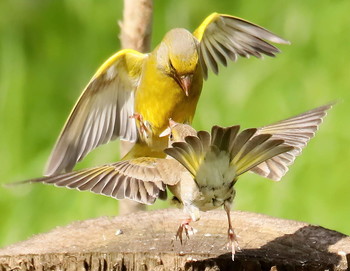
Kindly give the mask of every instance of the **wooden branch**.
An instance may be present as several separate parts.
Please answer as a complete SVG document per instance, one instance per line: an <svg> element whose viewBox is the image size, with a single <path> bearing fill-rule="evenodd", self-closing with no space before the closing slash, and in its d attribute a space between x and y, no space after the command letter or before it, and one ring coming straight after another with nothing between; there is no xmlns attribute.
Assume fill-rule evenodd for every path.
<svg viewBox="0 0 350 271"><path fill-rule="evenodd" d="M140 52L148 52L150 49L151 40L152 24L153 2L152 0L124 0L123 20L120 24L121 32L120 40L121 39L122 48L127 48L136 50Z"/></svg>
<svg viewBox="0 0 350 271"><path fill-rule="evenodd" d="M141 212L123 216L109 218L105 217L90 220L75 222L65 227L58 227L48 233L37 235L26 241L15 244L0 250L0 270L151 270L234 270L278 270L349 270L348 263L350 256L350 237L321 227L299 222L274 218L258 214L243 212L233 212L233 222L236 232L240 237L239 243L241 251L237 252L234 263L229 252L225 247L227 239L227 225L226 216L223 211L215 211L203 213L201 220L191 225L199 231L182 245L177 240L171 241L180 222L184 218L184 214L178 210L170 209L151 212Z"/></svg>
<svg viewBox="0 0 350 271"><path fill-rule="evenodd" d="M123 21L120 22L121 34L120 38L121 40L122 48L127 48L136 50L140 52L147 52L150 50L152 26L153 0L124 0ZM126 214L141 210L145 210L145 205L140 204L133 201L125 200L119 202L119 214ZM122 157L130 150L133 145L132 143L125 141L121 141L121 148L120 152Z"/></svg>

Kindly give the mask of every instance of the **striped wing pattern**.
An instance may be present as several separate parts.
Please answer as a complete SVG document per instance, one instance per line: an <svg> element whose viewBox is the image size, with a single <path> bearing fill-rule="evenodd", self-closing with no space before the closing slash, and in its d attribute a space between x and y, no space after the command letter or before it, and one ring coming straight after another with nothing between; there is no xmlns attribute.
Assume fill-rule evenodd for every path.
<svg viewBox="0 0 350 271"><path fill-rule="evenodd" d="M139 158L127 161L124 161L88 169L30 180L24 182L37 183L41 183L52 184L59 187L64 187L84 191L88 191L118 199L129 199L146 204L152 204L157 198L166 199L166 186L163 182L164 173L160 174L158 167L158 162L162 163L166 163L165 159L151 158Z"/></svg>
<svg viewBox="0 0 350 271"><path fill-rule="evenodd" d="M283 145L284 141L279 139L273 139L271 135L256 135L257 129L249 129L239 132L240 126L235 126L224 128L214 125L211 134L201 131L197 133L197 136L187 136L184 142L177 142L173 143L171 148L166 149L165 152L183 165L192 175L195 179L200 168L208 157L214 155L219 158L222 153L226 153L229 158L230 164L226 167L235 167L236 176L238 176L267 160L275 156L293 149L291 146Z"/></svg>
<svg viewBox="0 0 350 271"><path fill-rule="evenodd" d="M233 127L223 128L215 125L212 130L212 145L221 151L227 151L230 156L230 165L235 167L236 175L239 176L259 164L275 156L290 150L294 148L283 144L284 140L274 139L269 134L259 135L257 133L257 129L247 129L239 132L241 126L231 126Z"/></svg>
<svg viewBox="0 0 350 271"><path fill-rule="evenodd" d="M280 44L288 44L290 43L267 30L255 24L249 22L240 18L228 15L214 13L205 19L205 20L194 33L194 35L200 42L199 48L200 50L200 61L204 75L206 79L208 74L208 69L210 69L216 74L219 72L219 62L225 66L226 66L229 60L236 61L239 56L249 58L251 55L261 59L264 55L273 56L281 51L277 48L268 42Z"/></svg>
<svg viewBox="0 0 350 271"><path fill-rule="evenodd" d="M296 157L299 156L308 143L315 135L315 134L327 113L328 110L332 108L333 104L329 104L314 109L288 119L277 122L273 124L262 127L257 130L257 134L263 135L264 134L271 134L273 139L277 139L284 140L285 144L293 147L292 150L267 160L251 170L253 172L267 178L278 181L284 176L289 169L289 166L292 165Z"/></svg>
<svg viewBox="0 0 350 271"><path fill-rule="evenodd" d="M107 60L97 72L87 86L76 104L67 121L58 139L52 152L45 170L45 175L52 175L71 171L77 162L84 158L91 150L118 137L122 139L134 142L137 138L137 130L135 120L129 117L134 114L134 92L136 88L141 71L141 66L145 56L135 51L129 50L122 50ZM127 72L130 68L126 60L134 64L133 75Z"/></svg>
<svg viewBox="0 0 350 271"><path fill-rule="evenodd" d="M164 150L164 152L175 159L185 167L192 175L194 177L196 176L198 169L202 162L210 146L210 134L205 131L201 131L197 133L197 136L186 136L183 142L177 142L173 143L171 147Z"/></svg>

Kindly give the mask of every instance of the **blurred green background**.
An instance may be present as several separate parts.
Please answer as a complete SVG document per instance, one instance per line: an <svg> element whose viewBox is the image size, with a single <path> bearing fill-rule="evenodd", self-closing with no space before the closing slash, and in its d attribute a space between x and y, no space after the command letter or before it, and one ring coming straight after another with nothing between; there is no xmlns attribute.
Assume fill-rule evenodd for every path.
<svg viewBox="0 0 350 271"><path fill-rule="evenodd" d="M255 0L218 1L202 0L199 6L198 1L178 0L163 1L154 0L154 30L152 40L153 48L168 30L175 27L183 27L194 30L206 16L215 11L239 16L263 26L291 41L292 46L278 46L283 51L277 58L253 59L242 59L226 68L222 68L219 77L211 74L205 85L193 125L198 129L208 129L214 124L228 125L241 124L245 127L260 126L307 110L334 100L341 100L330 113L317 135L281 182L276 183L251 174L242 177L238 183L235 209L252 211L278 217L305 221L350 234L350 182L349 178L350 152L350 108L349 104L350 90L349 46L350 42L350 0L308 0L283 1L273 0L267 1ZM120 47L118 22L122 15L122 1L74 0L1 0L0 8L0 182L4 183L40 176L53 145L71 109L82 90L100 64ZM26 185L14 189L0 188L0 246L4 246L58 226L67 224L72 221L107 215L117 215L118 202L106 197L43 185ZM117 160L119 143L114 142L91 153L79 167L85 167ZM159 202L150 209L164 208L168 203Z"/></svg>

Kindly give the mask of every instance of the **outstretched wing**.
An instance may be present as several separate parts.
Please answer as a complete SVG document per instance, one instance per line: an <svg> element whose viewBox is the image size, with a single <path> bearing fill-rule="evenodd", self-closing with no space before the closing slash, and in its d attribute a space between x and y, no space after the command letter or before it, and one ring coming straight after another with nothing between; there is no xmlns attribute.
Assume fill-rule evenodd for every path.
<svg viewBox="0 0 350 271"><path fill-rule="evenodd" d="M294 161L297 156L300 155L303 149L314 136L327 113L327 111L331 108L333 104L329 104L311 110L291 118L277 122L273 124L262 127L257 130L257 134L263 135L264 134L271 134L273 139L281 139L288 145L293 147L292 150L274 157L268 160L254 168L251 171L262 176L273 180L278 181L285 175L289 168L288 168Z"/></svg>
<svg viewBox="0 0 350 271"><path fill-rule="evenodd" d="M167 195L166 190L166 184L174 185L180 180L182 171L187 171L179 163L172 159L164 159L143 157L136 159L114 163L92 168L51 176L28 180L18 183L41 183L52 184L59 187L64 187L84 191L88 191L118 199L122 199L127 198L145 204L152 204L157 198L166 199Z"/></svg>
<svg viewBox="0 0 350 271"><path fill-rule="evenodd" d="M204 78L207 78L208 68L212 70L216 75L219 71L218 64L221 63L226 67L228 60L236 61L238 56L245 57L254 56L262 59L262 55L275 56L276 53L280 52L279 49L269 43L270 42L281 44L289 44L290 42L281 38L267 30L259 26L237 17L217 13L213 13L205 19L201 25L195 30L193 34L200 42L200 62L204 74Z"/></svg>
<svg viewBox="0 0 350 271"><path fill-rule="evenodd" d="M102 65L93 77L78 100L65 125L58 139L49 159L44 175L51 175L71 171L77 162L84 158L89 152L98 146L118 137L122 139L134 142L137 138L137 132L135 120L129 117L134 114L134 92L137 86L141 74L142 64L147 56L132 50L122 50L111 57Z"/></svg>

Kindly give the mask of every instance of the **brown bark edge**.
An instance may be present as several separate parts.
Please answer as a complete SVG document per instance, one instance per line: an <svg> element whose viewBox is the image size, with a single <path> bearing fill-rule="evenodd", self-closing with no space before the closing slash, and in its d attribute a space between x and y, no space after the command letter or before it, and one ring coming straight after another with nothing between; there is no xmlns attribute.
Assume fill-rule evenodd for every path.
<svg viewBox="0 0 350 271"><path fill-rule="evenodd" d="M37 235L25 241L0 249L0 270L156 270L338 270L348 270L348 261L350 257L350 237L337 232L320 227L300 222L269 217L264 215L245 212L233 212L233 224L238 235L241 251L237 252L234 263L225 245L227 240L227 225L226 216L223 211L215 211L204 213L201 220L191 225L199 231L182 245L176 240L172 240L180 222L184 217L182 211L171 209L157 211L136 213L125 216L113 217L106 217L76 222L64 227L58 227L47 233Z"/></svg>

